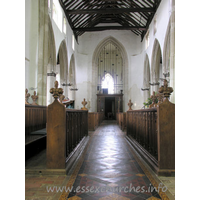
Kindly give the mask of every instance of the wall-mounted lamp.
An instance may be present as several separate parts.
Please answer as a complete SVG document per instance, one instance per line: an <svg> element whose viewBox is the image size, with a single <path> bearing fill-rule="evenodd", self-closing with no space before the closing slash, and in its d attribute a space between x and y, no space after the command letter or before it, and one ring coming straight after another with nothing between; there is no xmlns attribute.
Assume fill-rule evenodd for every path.
<svg viewBox="0 0 200 200"><path fill-rule="evenodd" d="M52 76L56 77L56 73L54 71L53 73L53 69L51 73L47 73L47 76Z"/></svg>
<svg viewBox="0 0 200 200"><path fill-rule="evenodd" d="M163 74L166 80L166 77L170 77L170 72L169 71L165 73L163 73Z"/></svg>
<svg viewBox="0 0 200 200"><path fill-rule="evenodd" d="M151 88L141 88L142 91L149 90Z"/></svg>
<svg viewBox="0 0 200 200"><path fill-rule="evenodd" d="M79 89L77 88L70 88L71 91L77 91Z"/></svg>
<svg viewBox="0 0 200 200"><path fill-rule="evenodd" d="M52 72L51 73L47 73L47 76L52 76L56 77L56 74L53 70L53 64L52 66ZM48 65L47 66L50 64L51 56L49 58Z"/></svg>
<svg viewBox="0 0 200 200"><path fill-rule="evenodd" d="M68 83L69 84L64 83L60 84L63 86L72 86L74 84Z"/></svg>
<svg viewBox="0 0 200 200"><path fill-rule="evenodd" d="M36 90L37 88L30 87L29 89L32 90Z"/></svg>
<svg viewBox="0 0 200 200"><path fill-rule="evenodd" d="M153 86L161 84L159 82L155 83L154 82L152 83L149 82L150 85Z"/></svg>

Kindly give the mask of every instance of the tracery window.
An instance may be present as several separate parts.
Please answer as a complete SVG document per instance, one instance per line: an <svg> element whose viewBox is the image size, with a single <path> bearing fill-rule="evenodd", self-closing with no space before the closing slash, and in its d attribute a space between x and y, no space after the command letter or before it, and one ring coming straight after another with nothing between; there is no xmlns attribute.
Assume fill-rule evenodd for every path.
<svg viewBox="0 0 200 200"><path fill-rule="evenodd" d="M108 94L114 94L114 81L112 76L108 73L104 75L106 76L102 78L102 89L108 88Z"/></svg>

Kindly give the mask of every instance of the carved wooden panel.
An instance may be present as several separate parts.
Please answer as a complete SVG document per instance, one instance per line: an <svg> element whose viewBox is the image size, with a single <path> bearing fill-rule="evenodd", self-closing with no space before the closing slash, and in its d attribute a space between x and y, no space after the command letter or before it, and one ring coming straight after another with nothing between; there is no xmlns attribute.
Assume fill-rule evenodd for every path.
<svg viewBox="0 0 200 200"><path fill-rule="evenodd" d="M61 169L65 169L66 162L66 158L76 147L83 138L88 135L88 111L83 110L67 109L61 103L54 101L54 103L48 106L48 111L47 134L47 168Z"/></svg>
<svg viewBox="0 0 200 200"><path fill-rule="evenodd" d="M127 123L127 135L132 137L134 142L135 147L138 151L143 157L146 161L150 163L158 174L169 174L175 170L175 105L167 101L165 101L156 108L137 110L127 111L127 115L126 119Z"/></svg>
<svg viewBox="0 0 200 200"><path fill-rule="evenodd" d="M47 128L47 145L46 154L47 164L47 168L52 169L63 169L65 168L66 150L66 110L64 105L55 100L53 103L48 106Z"/></svg>
<svg viewBox="0 0 200 200"><path fill-rule="evenodd" d="M25 105L25 133L26 135L34 131L40 130L41 129L46 128L46 123L47 107L45 106L39 106Z"/></svg>

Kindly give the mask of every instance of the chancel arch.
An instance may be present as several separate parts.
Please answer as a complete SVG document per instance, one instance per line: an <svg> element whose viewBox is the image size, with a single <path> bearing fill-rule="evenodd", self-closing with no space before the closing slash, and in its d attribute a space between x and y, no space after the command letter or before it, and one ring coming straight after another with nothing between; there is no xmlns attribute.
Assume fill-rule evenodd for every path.
<svg viewBox="0 0 200 200"><path fill-rule="evenodd" d="M69 93L69 99L71 100L75 100L76 98L76 92L74 90L70 90L73 89L77 88L76 81L76 77L75 66L75 62L74 53L71 57L70 61L69 74L69 83L73 85L72 86L67 88L69 88L68 95Z"/></svg>
<svg viewBox="0 0 200 200"><path fill-rule="evenodd" d="M160 78L163 78L162 60L162 53L160 45L157 39L155 39L153 47L152 57L151 62L151 76L150 74L151 81L150 81L152 85L150 87L150 92L152 95L153 91L158 92L158 89L161 84L161 82ZM158 84L159 82L160 84L160 85Z"/></svg>
<svg viewBox="0 0 200 200"><path fill-rule="evenodd" d="M128 60L126 51L122 44L117 40L111 36L109 36L100 42L97 46L95 50L93 55L92 72L92 98L91 105L93 112L97 111L96 102L97 104L97 98L96 94L103 91L101 89L102 79L106 74L110 74L112 76L114 83L114 93L118 93L123 92L124 96L124 102L128 102L127 95L128 97ZM125 105L123 105L123 109L125 109Z"/></svg>
<svg viewBox="0 0 200 200"><path fill-rule="evenodd" d="M150 67L148 55L146 54L144 63L143 78L143 88L144 96L143 94L144 98L144 103L150 96L150 83L149 85L150 79Z"/></svg>

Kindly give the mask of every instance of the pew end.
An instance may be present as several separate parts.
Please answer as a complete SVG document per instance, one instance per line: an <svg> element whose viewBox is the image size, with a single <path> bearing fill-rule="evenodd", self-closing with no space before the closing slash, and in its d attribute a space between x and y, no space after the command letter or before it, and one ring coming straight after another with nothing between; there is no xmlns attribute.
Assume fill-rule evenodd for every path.
<svg viewBox="0 0 200 200"><path fill-rule="evenodd" d="M156 107L148 109L135 110L127 111L127 141L132 147L143 159L154 171L157 175L162 176L175 176L175 104L171 103L167 99Z"/></svg>
<svg viewBox="0 0 200 200"><path fill-rule="evenodd" d="M65 168L66 148L66 113L66 109L64 105L58 102L57 98L53 103L48 106L47 116L47 147L46 151L47 161L47 168L50 169L63 169Z"/></svg>

